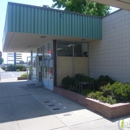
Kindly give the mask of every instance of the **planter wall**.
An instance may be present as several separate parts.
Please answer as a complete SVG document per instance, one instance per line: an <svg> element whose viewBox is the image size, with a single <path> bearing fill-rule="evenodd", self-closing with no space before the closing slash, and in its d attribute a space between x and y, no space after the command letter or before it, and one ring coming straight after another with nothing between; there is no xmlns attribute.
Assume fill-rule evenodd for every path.
<svg viewBox="0 0 130 130"><path fill-rule="evenodd" d="M27 80L27 77L17 77L17 80Z"/></svg>
<svg viewBox="0 0 130 130"><path fill-rule="evenodd" d="M90 98L86 98L86 97L71 91L66 90L62 88L54 87L54 92L69 99L78 103L95 112L100 114L109 119L113 119L119 117L125 116L130 114L130 103L120 103L111 105L107 103L103 103L97 100L92 99Z"/></svg>

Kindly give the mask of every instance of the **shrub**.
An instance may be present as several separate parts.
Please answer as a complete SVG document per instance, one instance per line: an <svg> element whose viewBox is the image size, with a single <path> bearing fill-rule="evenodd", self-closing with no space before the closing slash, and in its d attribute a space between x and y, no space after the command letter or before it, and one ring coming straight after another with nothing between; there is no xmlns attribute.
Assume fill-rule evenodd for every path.
<svg viewBox="0 0 130 130"><path fill-rule="evenodd" d="M24 66L22 66L22 71L26 71L26 67Z"/></svg>
<svg viewBox="0 0 130 130"><path fill-rule="evenodd" d="M119 82L116 82L112 85L107 85L107 88L108 86L111 90L114 96L114 97L117 101L118 102L126 102L130 101L130 84L128 83L123 84Z"/></svg>
<svg viewBox="0 0 130 130"><path fill-rule="evenodd" d="M80 82L94 82L95 88L96 86L95 90L91 90L90 88L84 89L81 93L82 95L86 95L87 97L99 100L102 102L108 103L112 104L122 102L129 102L130 100L130 83L125 83L125 84L118 82L116 82L107 75L105 76L101 76L96 80L94 79L84 75L85 74L76 74L74 77L70 77L68 76L64 78L63 78L62 82L63 88L73 91L77 91L78 90L78 86Z"/></svg>
<svg viewBox="0 0 130 130"><path fill-rule="evenodd" d="M100 87L100 91L92 92L86 95L87 97L92 98L99 100L103 102L106 102L111 104L123 102L129 102L130 100L130 85L129 83L125 83L125 84L119 82L115 82L115 83L111 85L110 83L105 86Z"/></svg>
<svg viewBox="0 0 130 130"><path fill-rule="evenodd" d="M19 69L15 70L18 72L21 70Z"/></svg>
<svg viewBox="0 0 130 130"><path fill-rule="evenodd" d="M63 78L62 81L63 88L74 91L76 91L76 87L74 83L74 78L72 77L66 76L68 77Z"/></svg>
<svg viewBox="0 0 130 130"><path fill-rule="evenodd" d="M106 103L113 104L117 103L116 99L114 99L110 96L106 97L102 96L97 99L100 100L102 102Z"/></svg>
<svg viewBox="0 0 130 130"><path fill-rule="evenodd" d="M94 81L94 79L90 77L83 74L76 74L74 77L77 82L77 83L82 82L90 82Z"/></svg>
<svg viewBox="0 0 130 130"><path fill-rule="evenodd" d="M7 71L14 71L18 70L22 71L26 71L26 67L22 65L8 65L7 67Z"/></svg>
<svg viewBox="0 0 130 130"><path fill-rule="evenodd" d="M22 65L16 65L16 69L20 69L20 71L26 71L26 67Z"/></svg>
<svg viewBox="0 0 130 130"><path fill-rule="evenodd" d="M89 89L86 89L82 90L81 94L87 96L89 93L94 92L96 91L91 89L87 88Z"/></svg>
<svg viewBox="0 0 130 130"><path fill-rule="evenodd" d="M14 65L8 65L7 67L7 71L16 71L16 66Z"/></svg>
<svg viewBox="0 0 130 130"><path fill-rule="evenodd" d="M112 85L109 83L105 86L103 86L99 88L100 89L98 90L103 92L103 96L108 97L106 96L112 95L110 96L114 96L112 91L110 87L108 87Z"/></svg>
<svg viewBox="0 0 130 130"><path fill-rule="evenodd" d="M94 81L94 83L96 90L99 90L100 87L103 86L107 85L108 83L112 84L116 81L114 80L107 75L103 76L102 74L98 79Z"/></svg>
<svg viewBox="0 0 130 130"><path fill-rule="evenodd" d="M6 67L4 66L2 66L1 69L6 70Z"/></svg>
<svg viewBox="0 0 130 130"><path fill-rule="evenodd" d="M117 102L116 99L112 98L114 97L109 96L105 97L103 94L103 92L95 91L97 92L92 92L87 95L87 97L99 100L100 101L106 103L113 104Z"/></svg>
<svg viewBox="0 0 130 130"><path fill-rule="evenodd" d="M68 89L74 91L78 91L78 87L80 82L92 82L94 79L84 75L85 74L77 74L73 77L70 77L68 76L62 79L62 82L63 88Z"/></svg>
<svg viewBox="0 0 130 130"><path fill-rule="evenodd" d="M27 77L27 74L25 73L20 76L22 77Z"/></svg>
<svg viewBox="0 0 130 130"><path fill-rule="evenodd" d="M86 96L90 98L97 99L99 99L102 95L103 97L103 92L97 91L96 92L92 92L87 95Z"/></svg>

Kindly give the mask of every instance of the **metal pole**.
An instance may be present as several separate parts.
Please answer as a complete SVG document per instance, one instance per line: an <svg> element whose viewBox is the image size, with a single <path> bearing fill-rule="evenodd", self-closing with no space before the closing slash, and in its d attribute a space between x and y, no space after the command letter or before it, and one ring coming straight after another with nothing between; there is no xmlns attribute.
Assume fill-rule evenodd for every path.
<svg viewBox="0 0 130 130"><path fill-rule="evenodd" d="M72 55L72 76L74 76L75 72L75 62L74 49L74 43L73 41L72 48L72 52L73 50Z"/></svg>
<svg viewBox="0 0 130 130"><path fill-rule="evenodd" d="M29 69L28 62L28 56L27 59L27 63L26 67L27 75L27 80L29 80L28 73L28 67Z"/></svg>
<svg viewBox="0 0 130 130"><path fill-rule="evenodd" d="M1 80L1 64L0 66L0 82Z"/></svg>

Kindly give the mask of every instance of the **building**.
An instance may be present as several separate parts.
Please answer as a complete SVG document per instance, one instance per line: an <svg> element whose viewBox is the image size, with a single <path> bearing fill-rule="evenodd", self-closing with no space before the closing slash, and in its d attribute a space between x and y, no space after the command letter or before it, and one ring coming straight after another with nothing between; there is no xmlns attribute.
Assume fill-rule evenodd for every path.
<svg viewBox="0 0 130 130"><path fill-rule="evenodd" d="M78 73L83 73L89 76L96 78L101 75L108 75L117 81L126 82L130 82L130 39L130 11L120 10L116 12L105 17L98 17L86 15L70 12L47 8L27 5L14 3L9 2L7 9L5 27L3 38L3 51L5 52L9 51L26 52L31 52L32 61L32 75L33 79L37 81L38 84L42 84L49 89L53 90L53 86L60 86L62 78L68 75L72 76Z"/></svg>
<svg viewBox="0 0 130 130"><path fill-rule="evenodd" d="M14 64L14 53L12 52L8 52L7 55L7 64Z"/></svg>
<svg viewBox="0 0 130 130"><path fill-rule="evenodd" d="M8 52L7 55L7 64L15 64L13 65L19 64L22 60L22 53L14 52Z"/></svg>

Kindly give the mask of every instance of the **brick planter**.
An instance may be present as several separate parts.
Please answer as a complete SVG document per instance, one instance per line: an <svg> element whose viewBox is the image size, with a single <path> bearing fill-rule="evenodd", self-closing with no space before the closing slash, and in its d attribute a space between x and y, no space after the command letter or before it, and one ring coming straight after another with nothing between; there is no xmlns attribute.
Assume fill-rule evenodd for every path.
<svg viewBox="0 0 130 130"><path fill-rule="evenodd" d="M103 103L97 100L89 98L87 98L84 96L71 91L66 90L62 88L54 87L54 92L60 95L69 99L78 103L95 112L100 114L105 117L109 119L113 119L119 117L125 116L130 114L130 103L120 103L111 105L107 103Z"/></svg>
<svg viewBox="0 0 130 130"><path fill-rule="evenodd" d="M17 80L27 80L27 77L17 77Z"/></svg>

